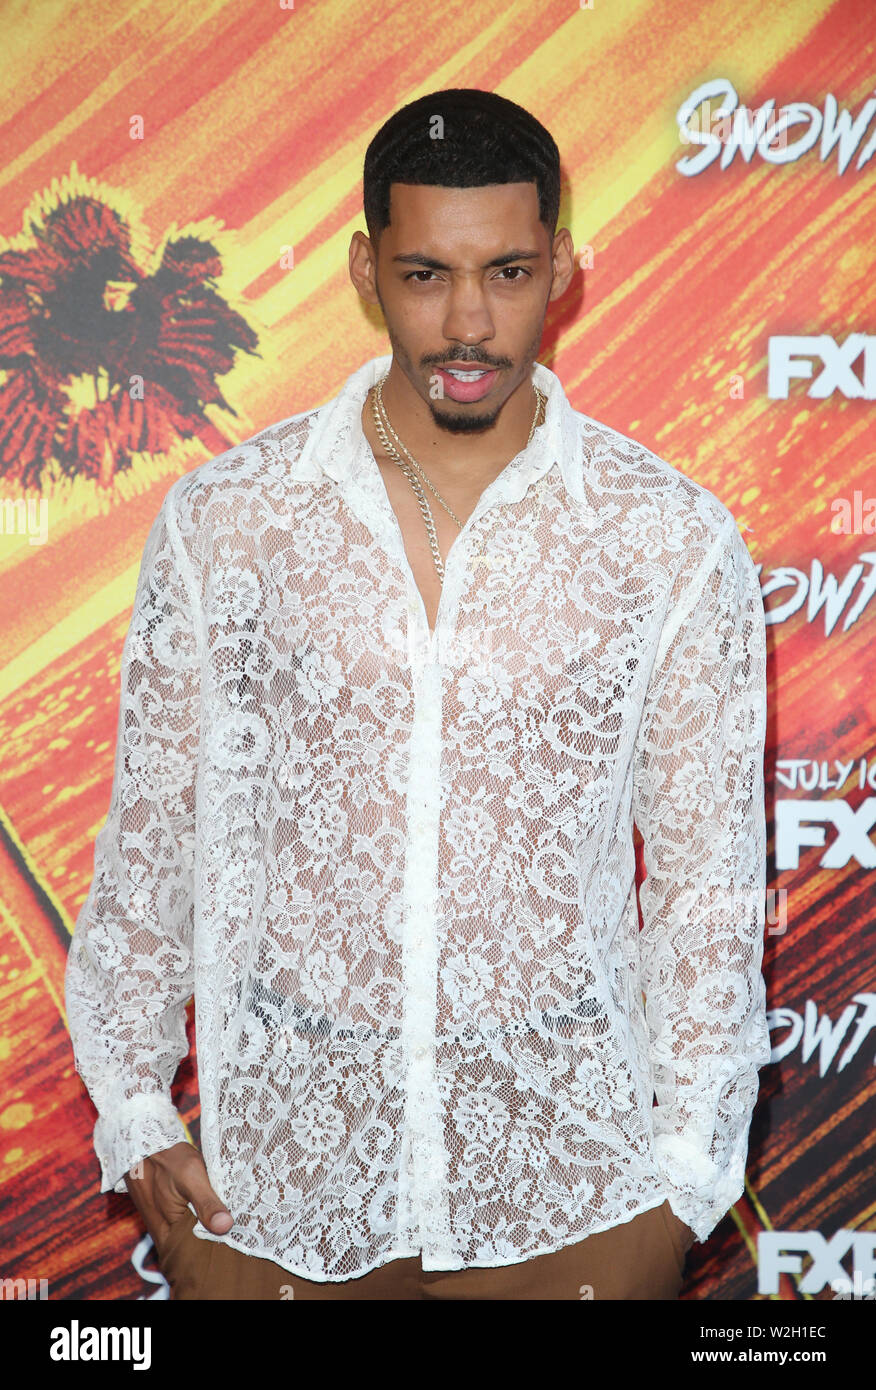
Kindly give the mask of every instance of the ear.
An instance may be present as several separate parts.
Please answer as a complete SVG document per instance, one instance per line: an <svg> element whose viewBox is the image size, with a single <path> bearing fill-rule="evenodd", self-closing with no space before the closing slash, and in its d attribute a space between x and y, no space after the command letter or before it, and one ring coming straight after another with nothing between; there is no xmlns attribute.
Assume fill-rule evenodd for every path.
<svg viewBox="0 0 876 1390"><path fill-rule="evenodd" d="M551 291L549 296L550 300L557 299L565 292L575 273L576 265L574 250L574 246L571 235L567 228L562 228L554 237L552 249L553 271Z"/></svg>
<svg viewBox="0 0 876 1390"><path fill-rule="evenodd" d="M374 306L379 304L376 286L377 255L371 239L364 233L358 230L353 233L349 249L349 271L350 277L361 298Z"/></svg>

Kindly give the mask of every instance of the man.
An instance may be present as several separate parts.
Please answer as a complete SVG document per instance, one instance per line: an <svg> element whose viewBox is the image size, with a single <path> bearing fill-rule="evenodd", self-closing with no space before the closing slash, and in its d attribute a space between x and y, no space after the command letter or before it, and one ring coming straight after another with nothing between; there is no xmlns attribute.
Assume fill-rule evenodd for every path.
<svg viewBox="0 0 876 1390"><path fill-rule="evenodd" d="M731 514L717 498L645 448L572 408L557 377L536 361L548 303L564 294L575 269L570 232L556 229L560 165L554 140L527 111L488 92L454 88L406 105L378 132L365 155L364 202L369 235L353 234L349 273L362 299L382 306L393 353L364 364L327 405L288 418L176 481L148 537L123 662L118 750L110 812L95 845L95 877L70 948L66 999L77 1066L95 1102L103 1190L129 1191L154 1239L175 1298L676 1299L689 1244L704 1239L741 1193L758 1069L770 1058L763 985L765 626L757 574ZM195 995L203 1157L187 1140L169 1088L186 1047L185 1006ZM641 830L647 874L636 909L633 822Z"/></svg>

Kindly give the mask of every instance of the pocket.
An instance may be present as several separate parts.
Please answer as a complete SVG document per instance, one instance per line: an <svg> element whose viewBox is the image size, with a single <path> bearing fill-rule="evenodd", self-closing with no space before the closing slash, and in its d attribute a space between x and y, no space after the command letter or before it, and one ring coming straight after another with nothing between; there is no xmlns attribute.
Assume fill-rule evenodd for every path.
<svg viewBox="0 0 876 1390"><path fill-rule="evenodd" d="M158 1239L153 1238L158 1263L163 1268L165 1262L187 1232L192 1230L196 1220L195 1215L188 1206L166 1228L162 1236Z"/></svg>
<svg viewBox="0 0 876 1390"><path fill-rule="evenodd" d="M190 1234L188 1239L173 1253L167 1276L171 1300L202 1300L227 1296L221 1292L217 1292L217 1283L211 1278L212 1265L224 1243L217 1240L206 1241Z"/></svg>

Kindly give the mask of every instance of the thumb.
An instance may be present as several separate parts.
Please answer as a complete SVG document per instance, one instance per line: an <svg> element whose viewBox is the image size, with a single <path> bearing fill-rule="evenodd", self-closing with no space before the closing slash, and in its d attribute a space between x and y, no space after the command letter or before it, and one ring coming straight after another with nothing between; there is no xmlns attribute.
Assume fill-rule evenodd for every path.
<svg viewBox="0 0 876 1390"><path fill-rule="evenodd" d="M225 1234L233 1224L233 1217L226 1207L221 1201L210 1184L205 1169L190 1182L190 1199L197 1211L198 1218L206 1228L216 1234Z"/></svg>
<svg viewBox="0 0 876 1390"><path fill-rule="evenodd" d="M202 1223L210 1230L217 1234L225 1234L233 1224L233 1217L213 1193L215 1206L206 1214L200 1216Z"/></svg>

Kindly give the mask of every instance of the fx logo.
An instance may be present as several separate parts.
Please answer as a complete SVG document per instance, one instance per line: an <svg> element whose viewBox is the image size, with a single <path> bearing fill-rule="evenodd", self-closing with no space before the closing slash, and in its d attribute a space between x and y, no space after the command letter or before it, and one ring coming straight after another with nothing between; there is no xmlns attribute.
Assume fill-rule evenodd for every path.
<svg viewBox="0 0 876 1390"><path fill-rule="evenodd" d="M772 399L787 398L791 379L810 379L813 374L813 364L808 358L817 357L825 364L805 394L813 398L827 398L837 389L848 398L875 399L876 392L876 338L862 333L852 333L841 346L829 335L807 336L771 336L768 343L768 397ZM864 365L863 382L852 369L852 364L863 354Z"/></svg>
<svg viewBox="0 0 876 1390"><path fill-rule="evenodd" d="M826 841L824 823L832 823L838 832L836 838L819 860L819 867L843 869L853 856L860 866L866 868L876 867L876 848L868 833L876 821L876 797L867 797L855 811L842 798L826 801L784 799L776 802L776 869L781 870L799 867L799 851L801 846L824 846ZM809 826L803 822L822 822Z"/></svg>
<svg viewBox="0 0 876 1390"><path fill-rule="evenodd" d="M817 1231L800 1232L778 1231L760 1233L758 1237L758 1294L778 1293L780 1273L795 1274L801 1273L803 1253L813 1256L813 1264L796 1287L801 1294L815 1294L827 1285L836 1286L841 1293L850 1286L849 1278L840 1261L849 1250L853 1250L855 1284L865 1288L876 1275L876 1234L839 1229L828 1241Z"/></svg>

